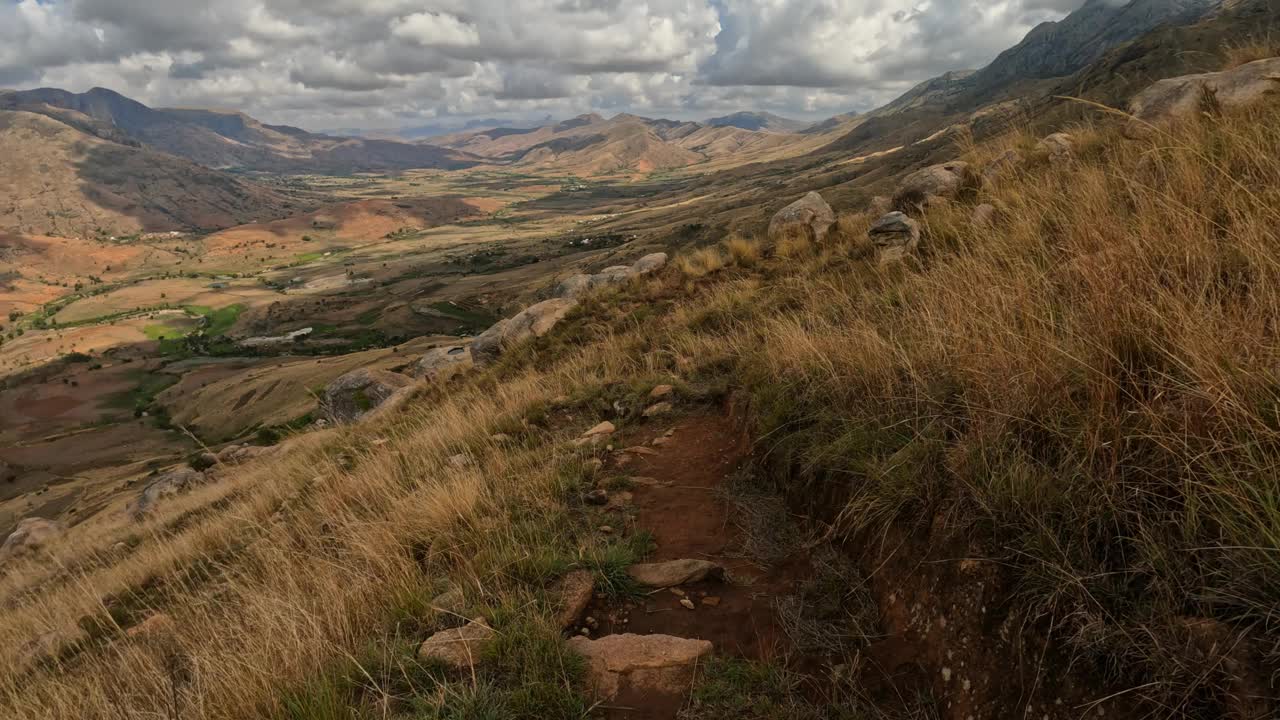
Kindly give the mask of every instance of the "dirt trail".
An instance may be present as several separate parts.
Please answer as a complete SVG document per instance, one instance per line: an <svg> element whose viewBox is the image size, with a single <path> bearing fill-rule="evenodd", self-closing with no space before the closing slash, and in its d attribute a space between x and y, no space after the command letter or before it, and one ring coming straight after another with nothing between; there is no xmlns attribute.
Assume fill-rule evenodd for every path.
<svg viewBox="0 0 1280 720"><path fill-rule="evenodd" d="M658 634L711 641L717 655L774 661L787 656L791 647L776 615L775 600L792 594L808 572L808 562L802 557L789 558L772 566L762 566L741 555L739 533L731 517L731 509L719 489L746 463L750 445L728 417L709 414L684 418L671 425L646 427L642 433L626 436L632 446L650 447L657 454L617 453L609 465L612 472L636 478L630 491L633 520L627 532L649 531L657 543L652 562L690 558L714 561L726 568L726 581L710 580L652 592L642 601L630 603L596 602L587 612L599 621L598 637L617 633ZM674 718L680 707L647 699L643 706L631 705L620 698L608 717L632 720ZM683 598L693 602L692 610L681 604Z"/></svg>

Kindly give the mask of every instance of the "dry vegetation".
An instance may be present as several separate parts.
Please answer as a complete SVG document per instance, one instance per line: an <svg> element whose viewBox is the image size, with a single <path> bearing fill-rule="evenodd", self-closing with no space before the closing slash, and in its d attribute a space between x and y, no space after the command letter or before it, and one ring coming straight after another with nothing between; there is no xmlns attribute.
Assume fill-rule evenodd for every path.
<svg viewBox="0 0 1280 720"><path fill-rule="evenodd" d="M1228 651L1254 667L1277 668L1280 636L1280 349L1273 324L1280 315L1280 109L1270 106L1203 119L1145 141L1125 140L1112 122L1076 129L1077 156L1060 164L1036 156L1025 136L963 151L978 166L1007 147L1021 147L1029 162L967 201L928 210L923 253L906 265L878 267L865 244L866 217L849 214L823 246L790 239L766 259L762 244L738 237L683 257L669 275L594 297L562 328L507 358L498 368L382 424L309 436L290 454L174 504L145 527L108 530L55 548L53 559L12 569L0 582L1 716L31 718L185 718L580 717L588 711L546 611L546 585L572 565L594 568L601 588L615 588L619 568L643 549L583 532L575 513L575 490L590 472L561 441L606 416L613 401L636 402L655 382L676 377L707 394L732 383L751 391L766 464L798 496L819 488L843 503L824 519L843 537L874 537L881 528L944 519L972 535L1015 579L1015 603L1046 623L1066 653L1144 698L1157 716L1215 717L1224 693L1242 691L1228 664L1189 660L1188 629L1209 620ZM413 642L447 619L428 606L447 578L465 590L471 611L489 616L503 639L476 676L453 677L412 660ZM154 606L173 616L177 632L127 638L121 633ZM33 669L20 662L34 637L56 644L80 639ZM1000 209L994 229L973 228L968 203L984 201ZM462 469L445 460L461 451L475 461ZM513 447L493 444L497 431L516 437Z"/></svg>

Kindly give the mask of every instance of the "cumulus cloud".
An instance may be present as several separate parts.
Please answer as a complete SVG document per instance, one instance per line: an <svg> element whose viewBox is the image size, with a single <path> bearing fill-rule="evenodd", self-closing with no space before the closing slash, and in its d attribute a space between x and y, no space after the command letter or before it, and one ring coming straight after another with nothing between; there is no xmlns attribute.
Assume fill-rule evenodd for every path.
<svg viewBox="0 0 1280 720"><path fill-rule="evenodd" d="M311 127L390 127L455 116L545 117L599 110L692 117L741 109L758 109L812 118L867 108L885 102L917 82L948 70L982 66L1041 21L1059 18L1083 0L531 0L95 0L21 0L0 5L0 84L21 87L51 85L79 91L105 85L153 105L235 107L267 120Z"/></svg>

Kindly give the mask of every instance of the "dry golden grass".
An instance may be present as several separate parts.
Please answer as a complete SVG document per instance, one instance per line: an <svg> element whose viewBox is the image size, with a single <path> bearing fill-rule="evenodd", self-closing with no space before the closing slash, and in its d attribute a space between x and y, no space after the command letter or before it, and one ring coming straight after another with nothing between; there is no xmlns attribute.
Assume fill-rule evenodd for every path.
<svg viewBox="0 0 1280 720"><path fill-rule="evenodd" d="M1223 48L1224 64L1223 69L1231 69L1258 60L1280 56L1280 42L1268 35L1229 43Z"/></svg>
<svg viewBox="0 0 1280 720"><path fill-rule="evenodd" d="M789 469L791 487L819 481L845 488L837 530L852 536L946 511L1016 577L1019 605L1050 621L1064 650L1090 662L1113 662L1143 696L1173 712L1222 677L1192 664L1177 633L1187 616L1212 619L1274 661L1280 578L1280 348L1273 325L1280 314L1280 108L1267 106L1194 121L1146 141L1125 140L1117 127L1080 128L1075 159L1057 165L1035 156L972 199L1002 207L996 229L974 229L965 202L929 208L920 262L881 268L865 251L865 216L848 215L823 247L797 244L764 261L739 238L680 257L675 272L584 303L586 314L518 356L545 370L512 363L380 423L308 437L293 452L173 504L150 525L72 537L48 560L13 569L0 583L0 716L30 718L170 718L175 689L185 718L356 717L289 710L290 693L356 658L367 644L419 638L433 616L426 602L448 577L478 607L510 617L541 614L535 590L572 563L588 564L600 548L575 533L565 503L576 455L557 442L592 423L584 416L571 427L537 424L551 398L680 374L728 381L751 390L773 464ZM23 669L24 645L46 633L81 634L88 627L94 641L61 664ZM181 629L171 645L127 639L112 625L135 622L148 605L164 609ZM465 685L434 691L428 703L464 702L479 690ZM981 168L1004 148L968 147L965 157ZM496 447L490 434L522 432L517 447ZM125 559L107 557L121 538L138 545ZM457 469L445 459L463 451L475 460ZM761 273L716 272L729 265L762 267ZM1003 141L1027 151L1031 137Z"/></svg>

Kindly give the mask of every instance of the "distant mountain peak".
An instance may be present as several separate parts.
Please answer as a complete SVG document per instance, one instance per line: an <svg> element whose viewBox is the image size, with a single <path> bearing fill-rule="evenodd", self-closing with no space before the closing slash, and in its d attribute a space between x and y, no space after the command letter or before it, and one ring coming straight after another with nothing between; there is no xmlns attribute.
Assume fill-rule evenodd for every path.
<svg viewBox="0 0 1280 720"><path fill-rule="evenodd" d="M779 132L791 133L800 131L807 127L807 123L782 117L768 112L754 111L741 111L723 116L709 119L704 123L713 127L732 127L752 131Z"/></svg>

